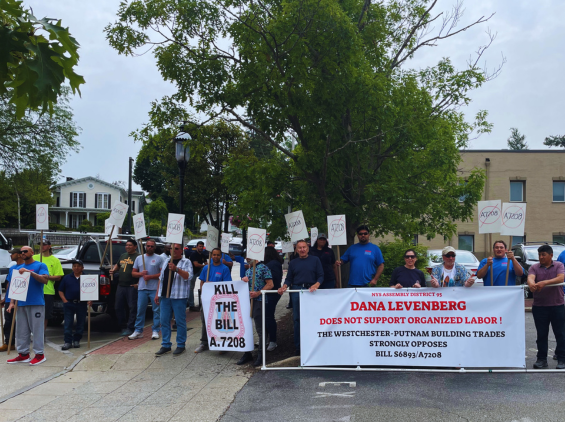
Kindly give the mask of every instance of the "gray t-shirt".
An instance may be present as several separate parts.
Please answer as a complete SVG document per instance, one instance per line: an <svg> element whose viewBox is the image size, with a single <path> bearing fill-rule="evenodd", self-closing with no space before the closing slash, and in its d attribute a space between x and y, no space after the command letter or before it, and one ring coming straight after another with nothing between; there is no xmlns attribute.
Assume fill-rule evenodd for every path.
<svg viewBox="0 0 565 422"><path fill-rule="evenodd" d="M160 274L162 265L165 259L160 255L154 254L149 256L145 253L145 268L148 272L149 276L150 275ZM139 278L138 290L157 290L159 279L152 279L146 282L143 277ZM142 257L141 255L136 258L133 267L135 271L139 272L143 271L143 264Z"/></svg>

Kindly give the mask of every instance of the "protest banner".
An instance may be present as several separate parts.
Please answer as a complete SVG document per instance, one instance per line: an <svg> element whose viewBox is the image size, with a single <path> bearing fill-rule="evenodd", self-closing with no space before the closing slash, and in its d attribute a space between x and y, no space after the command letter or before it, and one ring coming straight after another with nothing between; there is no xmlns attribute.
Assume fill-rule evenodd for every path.
<svg viewBox="0 0 565 422"><path fill-rule="evenodd" d="M245 352L254 350L253 331L252 320L250 316L250 301L248 284L242 280L223 282L210 282L204 283L202 291L202 301L209 346L210 350L221 351L236 351Z"/></svg>
<svg viewBox="0 0 565 422"><path fill-rule="evenodd" d="M337 246L337 257L338 261L341 257L340 248L341 245L347 245L346 224L346 215L336 215L332 216L327 216L328 232L328 237L327 241L330 246ZM337 282L339 288L341 288L341 266L339 266L338 274L339 278Z"/></svg>
<svg viewBox="0 0 565 422"><path fill-rule="evenodd" d="M231 234L227 233L222 233L221 236L221 249L222 253L229 253L229 245L231 238Z"/></svg>
<svg viewBox="0 0 565 422"><path fill-rule="evenodd" d="M142 257L143 270L145 270L145 260L143 244L142 238L147 237L146 230L144 218L144 213L139 213L132 217L133 220L135 240L139 239L139 243L140 253Z"/></svg>
<svg viewBox="0 0 565 422"><path fill-rule="evenodd" d="M32 274L29 272L25 272L21 275L18 270L13 270L12 273L8 294L11 301L14 301L14 308L12 311L14 316L12 322L10 333L10 338L9 338L7 354L9 355L10 353L13 337L17 311L18 307L18 302L26 300L29 287L30 275Z"/></svg>
<svg viewBox="0 0 565 422"><path fill-rule="evenodd" d="M296 241L301 240L308 238L308 233L306 225L304 219L303 214L301 210L299 210L285 215L286 224L292 241Z"/></svg>
<svg viewBox="0 0 565 422"><path fill-rule="evenodd" d="M118 228L121 228L126 217L128 209L128 205L123 203L118 200L116 200L111 211L109 219L110 223L114 225Z"/></svg>
<svg viewBox="0 0 565 422"><path fill-rule="evenodd" d="M98 275L80 275L80 301L95 301L99 300L99 290ZM91 307L87 305L88 313L87 336L87 348L90 349L91 318Z"/></svg>
<svg viewBox="0 0 565 422"><path fill-rule="evenodd" d="M266 229L253 228L248 228L247 241L247 257L258 261L262 261L264 260L266 240Z"/></svg>
<svg viewBox="0 0 565 422"><path fill-rule="evenodd" d="M169 213L168 217L166 239L167 243L170 243L172 247L171 256L169 262L171 262L174 254L174 244L179 244L182 249L183 243L184 228L185 214L179 214ZM170 298L171 283L172 271L168 271L168 282L166 298Z"/></svg>
<svg viewBox="0 0 565 422"><path fill-rule="evenodd" d="M311 247L314 247L316 243L318 236L318 228L311 228L311 236L310 234L311 240Z"/></svg>
<svg viewBox="0 0 565 422"><path fill-rule="evenodd" d="M516 367L525 368L525 324L523 290L518 286L469 289L460 287L436 289L427 288L398 290L381 288L334 290L318 290L314 293L304 292L300 300L301 313L307 311L308 318L301 318L301 361L303 366L346 365L422 366L445 367Z"/></svg>
<svg viewBox="0 0 565 422"><path fill-rule="evenodd" d="M487 201L478 201L478 214L479 234L500 233L502 217L501 200L489 200Z"/></svg>
<svg viewBox="0 0 565 422"><path fill-rule="evenodd" d="M282 253L290 253L294 252L293 242L282 241Z"/></svg>

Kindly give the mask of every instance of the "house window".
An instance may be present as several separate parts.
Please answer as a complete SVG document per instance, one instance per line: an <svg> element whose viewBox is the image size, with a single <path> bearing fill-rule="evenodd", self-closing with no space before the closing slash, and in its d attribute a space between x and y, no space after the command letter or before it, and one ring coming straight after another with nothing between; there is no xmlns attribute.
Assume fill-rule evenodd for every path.
<svg viewBox="0 0 565 422"><path fill-rule="evenodd" d="M512 246L526 242L525 241L525 236L512 236Z"/></svg>
<svg viewBox="0 0 565 422"><path fill-rule="evenodd" d="M565 235L553 235L553 242L562 243L560 244L565 244Z"/></svg>
<svg viewBox="0 0 565 422"><path fill-rule="evenodd" d="M111 206L110 201L110 194L106 193L97 193L96 196L96 206L94 207L101 209L110 209Z"/></svg>
<svg viewBox="0 0 565 422"><path fill-rule="evenodd" d="M56 201L56 207L60 207L60 198L61 197L57 196Z"/></svg>
<svg viewBox="0 0 565 422"><path fill-rule="evenodd" d="M510 202L524 202L524 182L522 181L511 181L510 184Z"/></svg>
<svg viewBox="0 0 565 422"><path fill-rule="evenodd" d="M85 215L76 214L72 214L68 217L70 217L70 227L75 229L79 227L85 218Z"/></svg>
<svg viewBox="0 0 565 422"><path fill-rule="evenodd" d="M470 194L464 194L459 197L459 202L464 202L469 195ZM464 183L460 183L460 187L461 185L466 186L468 182L466 180Z"/></svg>
<svg viewBox="0 0 565 422"><path fill-rule="evenodd" d="M70 207L75 208L85 208L86 206L86 193L82 192L71 192L70 197Z"/></svg>
<svg viewBox="0 0 565 422"><path fill-rule="evenodd" d="M131 211L132 213L136 213L135 208L135 206L136 202L132 200L132 207Z"/></svg>
<svg viewBox="0 0 565 422"><path fill-rule="evenodd" d="M554 181L553 184L553 202L565 202L565 182L558 181Z"/></svg>
<svg viewBox="0 0 565 422"><path fill-rule="evenodd" d="M463 250L465 250L473 252L474 248L474 235L459 235L458 238L458 249Z"/></svg>

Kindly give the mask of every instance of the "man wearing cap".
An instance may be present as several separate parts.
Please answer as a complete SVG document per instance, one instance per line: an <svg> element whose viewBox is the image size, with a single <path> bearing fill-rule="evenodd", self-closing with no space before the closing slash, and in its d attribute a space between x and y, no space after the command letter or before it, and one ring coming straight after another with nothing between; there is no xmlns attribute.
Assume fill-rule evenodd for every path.
<svg viewBox="0 0 565 422"><path fill-rule="evenodd" d="M442 251L443 264L433 267L431 277L431 286L436 288L441 287L453 287L458 286L471 287L474 283L471 272L470 273L464 265L456 263L456 251L452 246L447 246Z"/></svg>
<svg viewBox="0 0 565 422"><path fill-rule="evenodd" d="M0 301L0 307L4 307L4 339L5 339L4 343L0 348L0 352L5 352L8 348L10 332L12 324L13 317L13 313L7 313L7 307L9 306L10 300L7 294L9 287L9 283L6 283L5 289L6 293L5 298ZM24 263L21 255L21 251L19 248L15 248L9 251L11 257L11 261L8 267L9 269L9 274L15 269ZM15 339L12 339L12 345L11 349L15 349Z"/></svg>
<svg viewBox="0 0 565 422"><path fill-rule="evenodd" d="M64 344L61 350L67 350L72 347L76 348L80 348L80 341L82 337L87 313L87 306L91 306L93 302L80 302L80 276L82 275L84 267L83 262L79 260L72 260L72 273L68 274L63 277L59 287L59 294L63 302L64 312ZM73 325L76 315L76 323L75 332L73 335Z"/></svg>
<svg viewBox="0 0 565 422"><path fill-rule="evenodd" d="M44 326L47 327L49 319L52 319L53 315L53 310L55 295L55 283L62 279L64 273L59 259L52 254L52 249L50 240L44 238L42 249L42 258L40 254L33 255L34 261L43 262L47 267L49 272L48 283L44 286L45 312L45 317Z"/></svg>
<svg viewBox="0 0 565 422"><path fill-rule="evenodd" d="M110 271L110 275L118 272L118 287L116 292L115 305L115 310L120 324L124 329L121 334L123 336L129 336L133 334L135 327L135 323L137 315L137 296L138 278L133 276L133 266L138 255L137 250L137 242L131 238L127 240L125 247L126 252L120 256L119 261ZM126 306L129 311L126 313Z"/></svg>
<svg viewBox="0 0 565 422"><path fill-rule="evenodd" d="M336 288L337 273L338 273L335 255L333 251L328 244L327 237L324 233L320 233L317 238L316 242L313 247L310 248L309 254L319 258L324 271L324 281L320 287L321 289Z"/></svg>
<svg viewBox="0 0 565 422"><path fill-rule="evenodd" d="M495 286L516 285L516 276L521 277L523 274L523 269L520 264L516 260L512 251L507 250L507 246L505 242L501 240L496 240L493 245L493 249L494 259L492 255L482 260L479 265L477 272L477 278L483 279L483 286ZM490 268L493 267L493 274L494 282L491 281ZM506 283L506 272L509 265L508 283Z"/></svg>

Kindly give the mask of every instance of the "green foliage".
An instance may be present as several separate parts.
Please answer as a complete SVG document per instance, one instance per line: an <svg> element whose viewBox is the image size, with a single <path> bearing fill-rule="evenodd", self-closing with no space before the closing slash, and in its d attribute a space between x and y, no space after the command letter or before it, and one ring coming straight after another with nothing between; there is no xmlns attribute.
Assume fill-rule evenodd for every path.
<svg viewBox="0 0 565 422"><path fill-rule="evenodd" d="M411 243L397 239L393 242L384 242L379 245L385 262L385 265L383 273L378 282L378 286L388 287L392 273L396 267L405 265L404 254L407 249L414 249L418 258L416 262L416 267L426 273L426 267L428 263L426 253L428 248L419 244L415 246Z"/></svg>
<svg viewBox="0 0 565 422"><path fill-rule="evenodd" d="M558 135L556 136L552 136L546 137L544 141L544 145L551 147L555 146L556 147L561 147L565 148L565 135Z"/></svg>
<svg viewBox="0 0 565 422"><path fill-rule="evenodd" d="M92 232L94 227L92 223L88 220L84 219L81 224L78 226L77 231L82 232Z"/></svg>
<svg viewBox="0 0 565 422"><path fill-rule="evenodd" d="M64 225L56 223L51 223L49 224L50 230L57 231L66 231L68 230Z"/></svg>
<svg viewBox="0 0 565 422"><path fill-rule="evenodd" d="M96 226L100 226L104 229L101 230L104 231L105 224L105 220L107 220L110 216L110 212L106 212L102 213L96 214Z"/></svg>
<svg viewBox="0 0 565 422"><path fill-rule="evenodd" d="M54 111L54 105L62 92L63 84L67 81L74 93L80 93L79 85L84 84L84 78L73 71L79 60L78 50L79 44L70 34L68 28L61 27L61 21L49 18L38 19L28 10L23 8L23 0L0 0L0 74L0 95L6 95L16 107L15 116L19 119L24 117L26 110Z"/></svg>
<svg viewBox="0 0 565 422"><path fill-rule="evenodd" d="M517 128L510 128L511 134L507 141L508 148L511 150L528 150L528 145L525 141L526 136L521 134Z"/></svg>
<svg viewBox="0 0 565 422"><path fill-rule="evenodd" d="M163 225L161 221L157 221L151 220L148 225L147 228L147 232L148 236L159 236L163 234Z"/></svg>

